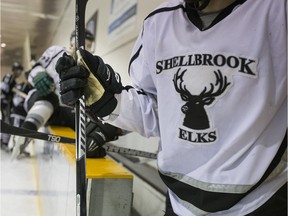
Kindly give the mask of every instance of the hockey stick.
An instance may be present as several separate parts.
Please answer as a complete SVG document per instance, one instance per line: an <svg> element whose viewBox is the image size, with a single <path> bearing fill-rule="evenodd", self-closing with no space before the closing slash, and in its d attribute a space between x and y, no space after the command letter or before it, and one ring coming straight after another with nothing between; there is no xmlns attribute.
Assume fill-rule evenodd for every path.
<svg viewBox="0 0 288 216"><path fill-rule="evenodd" d="M145 157L146 158L153 159L157 159L157 154L155 153L147 152L133 149L120 147L117 147L111 144L106 143L103 147L107 152L110 152L124 154L131 156Z"/></svg>
<svg viewBox="0 0 288 216"><path fill-rule="evenodd" d="M12 92L16 93L18 95L23 98L26 98L27 96L27 94L21 91L14 87L12 88Z"/></svg>
<svg viewBox="0 0 288 216"><path fill-rule="evenodd" d="M85 96L83 95L77 102L75 105L75 115L76 137L76 216L87 216L86 201L87 200L86 193L87 184L86 183L86 131L85 100ZM88 0L76 0L75 9L75 46L77 51L80 47L81 48L85 49L85 17L86 5Z"/></svg>
<svg viewBox="0 0 288 216"><path fill-rule="evenodd" d="M75 139L56 135L53 134L43 133L36 131L26 129L22 128L18 128L10 125L0 120L1 122L1 128L0 132L2 133L31 138L36 139L53 142L56 143L71 144L75 145ZM157 154L149 152L143 151L127 148L115 146L111 144L107 143L102 147L108 152L110 152L124 154L131 156L143 157L151 159L155 159L157 158Z"/></svg>

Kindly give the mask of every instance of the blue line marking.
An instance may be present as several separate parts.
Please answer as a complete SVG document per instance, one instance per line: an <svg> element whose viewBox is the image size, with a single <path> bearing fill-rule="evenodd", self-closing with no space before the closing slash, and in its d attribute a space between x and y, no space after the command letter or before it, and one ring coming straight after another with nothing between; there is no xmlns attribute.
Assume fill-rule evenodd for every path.
<svg viewBox="0 0 288 216"><path fill-rule="evenodd" d="M39 196L37 195L46 196L65 196L70 195L74 196L75 195L75 191L44 191L28 190L24 190L18 189L20 190L10 189L1 189L1 194L4 195L4 194L8 195L12 195L33 196Z"/></svg>

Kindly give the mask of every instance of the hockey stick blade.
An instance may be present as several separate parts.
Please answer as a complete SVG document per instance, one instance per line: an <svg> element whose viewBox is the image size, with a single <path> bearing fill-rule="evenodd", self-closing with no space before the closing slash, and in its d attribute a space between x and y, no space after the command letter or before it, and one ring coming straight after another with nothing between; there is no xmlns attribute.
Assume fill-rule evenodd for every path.
<svg viewBox="0 0 288 216"><path fill-rule="evenodd" d="M52 134L43 133L36 131L26 129L22 128L18 128L10 125L0 120L1 121L1 125L0 132L13 135L26 137L36 139L53 142L57 143L70 144L75 144L75 139L56 135ZM131 156L142 157L152 159L156 159L158 154L149 152L143 151L127 148L115 146L107 143L103 147L107 152L111 152L115 153L124 154Z"/></svg>
<svg viewBox="0 0 288 216"><path fill-rule="evenodd" d="M73 144L75 143L75 139L59 136L51 134L43 133L27 129L23 128L18 128L10 125L0 120L1 122L1 128L0 132L2 133L9 134L13 135L26 137L36 139L53 142L60 143L60 142L63 143Z"/></svg>

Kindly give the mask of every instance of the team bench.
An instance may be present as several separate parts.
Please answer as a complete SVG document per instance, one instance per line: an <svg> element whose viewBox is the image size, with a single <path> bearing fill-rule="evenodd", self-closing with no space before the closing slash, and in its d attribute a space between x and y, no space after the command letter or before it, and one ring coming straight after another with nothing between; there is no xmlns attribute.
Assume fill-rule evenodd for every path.
<svg viewBox="0 0 288 216"><path fill-rule="evenodd" d="M128 216L131 214L132 202L132 197L133 175L113 160L110 158L106 157L98 159L87 158L86 161L87 195L87 212L88 216L108 216L112 215L123 216ZM75 145L61 144L60 142L59 148L72 166L76 168L76 152ZM52 134L71 138L75 138L75 132L71 129L67 127L53 126L49 126L48 129Z"/></svg>

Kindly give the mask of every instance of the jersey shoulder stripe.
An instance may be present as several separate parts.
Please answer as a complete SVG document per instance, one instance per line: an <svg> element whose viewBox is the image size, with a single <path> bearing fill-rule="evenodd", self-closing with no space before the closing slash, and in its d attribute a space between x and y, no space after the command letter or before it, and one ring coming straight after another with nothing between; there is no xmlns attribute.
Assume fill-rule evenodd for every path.
<svg viewBox="0 0 288 216"><path fill-rule="evenodd" d="M166 4L162 6L161 5L156 9L149 14L144 20L144 22L148 19L152 17L157 14L164 12L168 12L173 11L180 9L183 9L185 12L185 8L184 5L180 3L180 4L172 6L167 6ZM128 71L129 76L130 74L130 69L131 65L137 58L139 56L142 49L143 45L141 44L134 55L131 58L129 64ZM141 33L142 37L144 32L144 27L143 25L142 34Z"/></svg>
<svg viewBox="0 0 288 216"><path fill-rule="evenodd" d="M146 20L151 17L159 13L166 12L175 11L173 10L183 9L185 12L185 8L183 4L180 4L175 6L169 7L162 7L155 10L148 15L144 20Z"/></svg>

